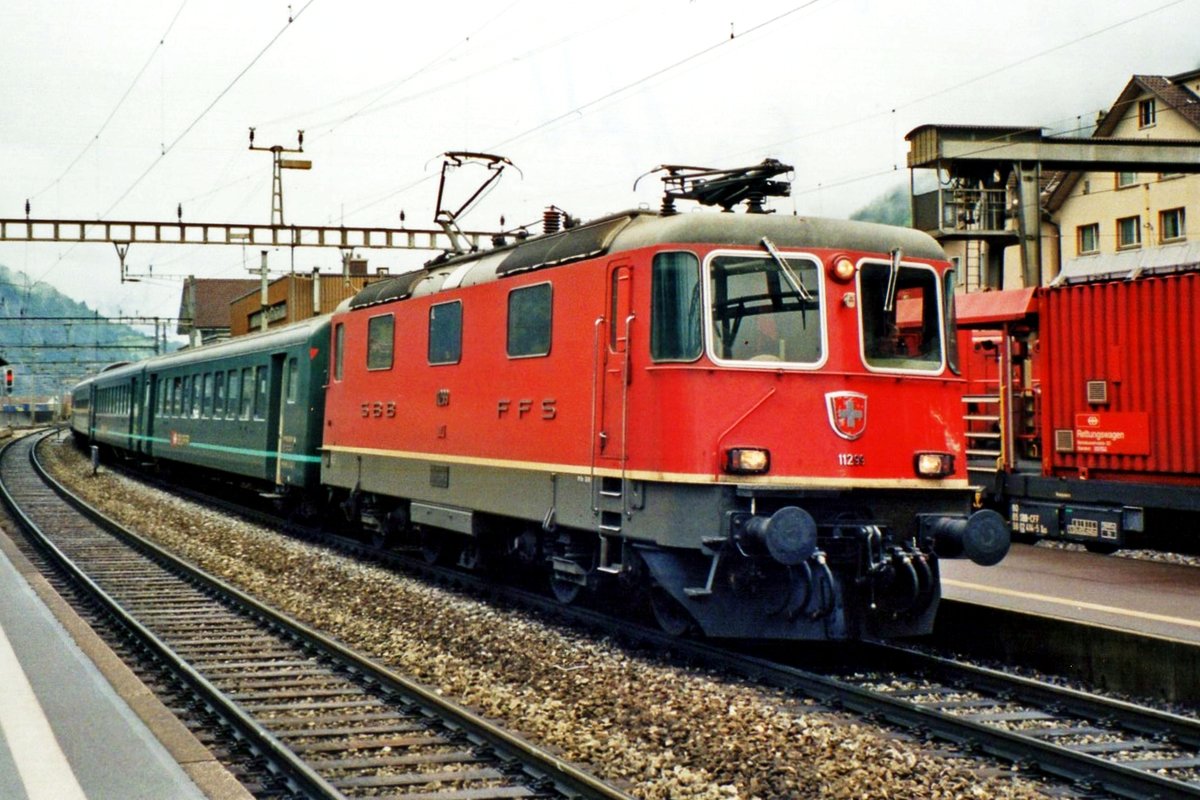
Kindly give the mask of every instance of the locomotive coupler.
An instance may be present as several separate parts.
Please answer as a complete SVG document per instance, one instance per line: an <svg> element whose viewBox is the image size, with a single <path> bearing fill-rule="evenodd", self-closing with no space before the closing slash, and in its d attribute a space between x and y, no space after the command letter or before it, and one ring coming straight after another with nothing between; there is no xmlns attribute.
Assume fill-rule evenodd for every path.
<svg viewBox="0 0 1200 800"><path fill-rule="evenodd" d="M989 509L975 511L969 518L928 515L921 515L921 531L923 540L932 539L934 552L941 558L956 558L965 557L982 566L992 566L1002 560L1009 550L1011 539L1009 528L1000 514Z"/></svg>
<svg viewBox="0 0 1200 800"><path fill-rule="evenodd" d="M769 516L735 514L731 520L731 531L735 542L742 553L748 555L768 554L775 561L786 566L796 566L809 560L817 550L817 524L809 512L794 506L785 506Z"/></svg>

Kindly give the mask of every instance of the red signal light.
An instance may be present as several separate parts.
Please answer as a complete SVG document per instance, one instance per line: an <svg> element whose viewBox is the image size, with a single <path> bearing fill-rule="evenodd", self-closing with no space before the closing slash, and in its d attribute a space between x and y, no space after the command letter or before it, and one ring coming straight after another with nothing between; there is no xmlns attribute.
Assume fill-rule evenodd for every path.
<svg viewBox="0 0 1200 800"><path fill-rule="evenodd" d="M4 376L5 390L6 394L12 394L14 382L14 370L10 367L6 367L4 370Z"/></svg>

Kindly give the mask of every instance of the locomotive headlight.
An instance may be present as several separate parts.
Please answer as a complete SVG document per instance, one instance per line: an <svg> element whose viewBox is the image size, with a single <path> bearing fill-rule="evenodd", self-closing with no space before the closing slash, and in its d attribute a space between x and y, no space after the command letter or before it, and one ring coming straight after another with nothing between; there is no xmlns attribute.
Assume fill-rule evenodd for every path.
<svg viewBox="0 0 1200 800"><path fill-rule="evenodd" d="M770 455L768 450L760 448L732 448L726 451L725 471L734 474L762 474L768 472L770 465Z"/></svg>
<svg viewBox="0 0 1200 800"><path fill-rule="evenodd" d="M943 477L954 472L954 454L938 452L917 452L914 458L915 471L920 477L931 478Z"/></svg>
<svg viewBox="0 0 1200 800"><path fill-rule="evenodd" d="M847 282L853 278L855 274L855 265L848 257L839 257L834 264L833 275L835 279L841 282Z"/></svg>

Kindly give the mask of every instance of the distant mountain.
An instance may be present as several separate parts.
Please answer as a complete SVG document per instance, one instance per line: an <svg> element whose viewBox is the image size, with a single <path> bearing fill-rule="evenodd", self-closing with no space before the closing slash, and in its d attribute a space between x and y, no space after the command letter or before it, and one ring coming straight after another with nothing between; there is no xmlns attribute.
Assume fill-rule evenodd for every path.
<svg viewBox="0 0 1200 800"><path fill-rule="evenodd" d="M0 265L0 357L15 369L13 396L4 398L5 402L42 400L60 395L82 377L96 372L111 363L144 359L155 352L155 338L128 325L111 322L85 304L72 300L46 284L34 284L25 274Z"/></svg>
<svg viewBox="0 0 1200 800"><path fill-rule="evenodd" d="M854 220L876 222L905 227L911 226L911 206L908 186L901 185L876 198L867 205L852 214L850 218Z"/></svg>

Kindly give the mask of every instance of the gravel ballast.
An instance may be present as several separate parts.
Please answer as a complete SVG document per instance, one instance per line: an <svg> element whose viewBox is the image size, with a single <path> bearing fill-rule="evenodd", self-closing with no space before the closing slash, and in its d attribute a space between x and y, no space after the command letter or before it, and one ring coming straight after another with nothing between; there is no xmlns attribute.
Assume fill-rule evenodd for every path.
<svg viewBox="0 0 1200 800"><path fill-rule="evenodd" d="M823 709L786 693L689 667L505 609L353 559L167 495L104 469L93 477L89 462L66 440L50 440L40 451L54 474L109 515L231 583L508 728L648 800L704 800L720 798L1045 798L1034 781L990 767L980 774L980 763Z"/></svg>

